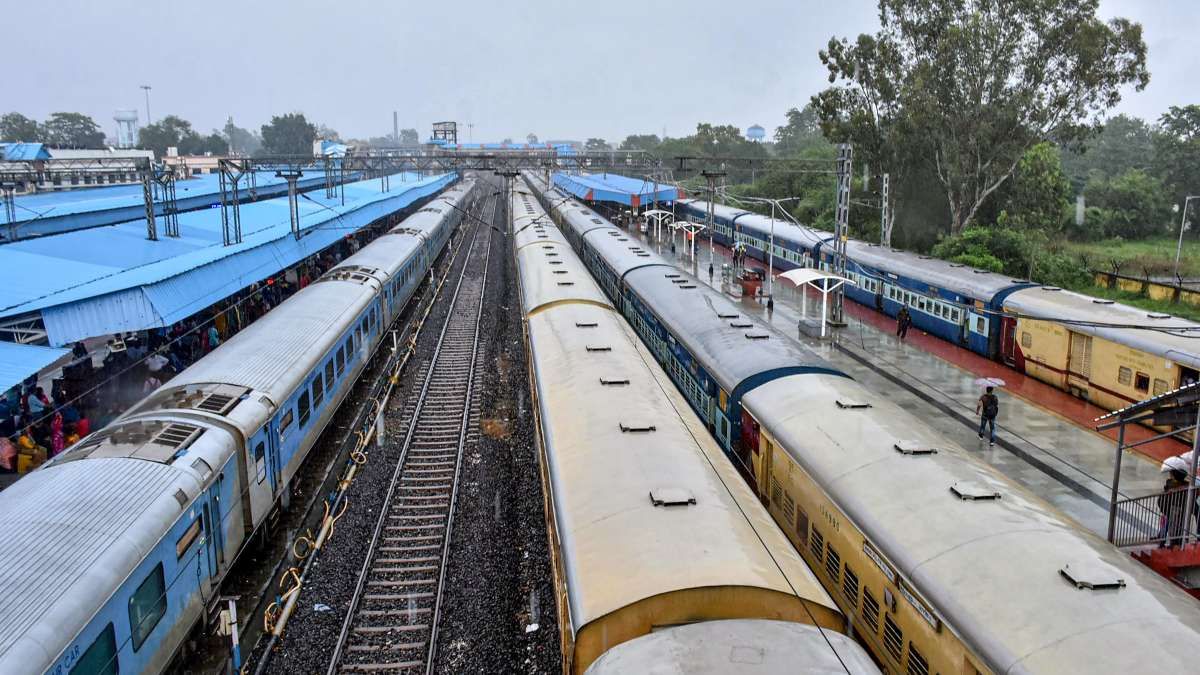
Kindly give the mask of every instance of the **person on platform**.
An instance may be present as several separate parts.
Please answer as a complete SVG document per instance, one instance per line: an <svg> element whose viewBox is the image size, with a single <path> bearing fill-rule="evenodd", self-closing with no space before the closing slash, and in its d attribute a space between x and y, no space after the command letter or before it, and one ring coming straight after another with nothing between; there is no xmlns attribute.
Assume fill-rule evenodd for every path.
<svg viewBox="0 0 1200 675"><path fill-rule="evenodd" d="M901 308L897 315L897 331L896 335L901 339L905 339L908 331L912 323L912 317L907 307L901 307Z"/></svg>
<svg viewBox="0 0 1200 675"><path fill-rule="evenodd" d="M976 413L980 415L980 424L978 432L978 437L982 440L985 428L990 426L989 446L995 445L995 421L999 411L999 403L998 398L994 393L994 387L988 386L977 402Z"/></svg>
<svg viewBox="0 0 1200 675"><path fill-rule="evenodd" d="M1159 534L1162 539L1160 547L1174 547L1182 543L1184 538L1186 513L1186 486L1187 472L1179 470L1172 470L1157 500L1157 504L1162 515Z"/></svg>

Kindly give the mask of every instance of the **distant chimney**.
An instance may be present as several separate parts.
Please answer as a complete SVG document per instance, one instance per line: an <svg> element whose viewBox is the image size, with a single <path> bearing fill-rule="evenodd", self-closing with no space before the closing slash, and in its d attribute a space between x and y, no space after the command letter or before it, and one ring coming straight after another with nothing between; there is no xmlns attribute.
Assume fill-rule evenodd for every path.
<svg viewBox="0 0 1200 675"><path fill-rule="evenodd" d="M399 143L398 116L398 111L393 111L393 140L395 143Z"/></svg>

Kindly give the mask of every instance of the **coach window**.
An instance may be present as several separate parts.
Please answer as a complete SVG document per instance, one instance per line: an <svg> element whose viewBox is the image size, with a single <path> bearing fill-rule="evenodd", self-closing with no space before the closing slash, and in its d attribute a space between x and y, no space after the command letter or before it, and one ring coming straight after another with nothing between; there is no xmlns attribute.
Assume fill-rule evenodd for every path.
<svg viewBox="0 0 1200 675"><path fill-rule="evenodd" d="M167 603L165 592L163 565L159 563L141 584L129 600L128 607L131 635L135 652L139 649L165 614Z"/></svg>
<svg viewBox="0 0 1200 675"><path fill-rule="evenodd" d="M300 428L304 428L309 420L310 414L310 403L308 391L306 391L300 395L297 403L297 407L299 414L299 424Z"/></svg>
<svg viewBox="0 0 1200 675"><path fill-rule="evenodd" d="M326 384L331 393L334 387L334 381L335 377L334 372L334 362L332 358L325 366L325 378Z"/></svg>
<svg viewBox="0 0 1200 675"><path fill-rule="evenodd" d="M1132 369L1124 366L1120 366L1118 374L1118 383L1127 386L1131 384L1132 380Z"/></svg>
<svg viewBox="0 0 1200 675"><path fill-rule="evenodd" d="M976 332L982 334L986 334L986 325L985 319L981 317L976 317Z"/></svg>
<svg viewBox="0 0 1200 675"><path fill-rule="evenodd" d="M70 675L116 675L118 671L118 658L116 646L114 625L110 622L91 644L83 653L70 671Z"/></svg>
<svg viewBox="0 0 1200 675"><path fill-rule="evenodd" d="M1026 331L1022 331L1021 338L1021 346L1024 348L1030 348L1032 345L1032 338L1031 333Z"/></svg>
<svg viewBox="0 0 1200 675"><path fill-rule="evenodd" d="M1145 392L1149 390L1150 382L1150 378L1148 374L1137 372L1135 379L1135 389L1139 391Z"/></svg>
<svg viewBox="0 0 1200 675"><path fill-rule="evenodd" d="M317 372L311 386L313 407L315 408L320 406L323 400L324 394L324 386L323 377L321 372Z"/></svg>
<svg viewBox="0 0 1200 675"><path fill-rule="evenodd" d="M1153 395L1158 396L1167 392L1169 386L1166 380L1155 378L1154 380Z"/></svg>
<svg viewBox="0 0 1200 675"><path fill-rule="evenodd" d="M339 347L336 353L335 358L337 375L340 376L344 373L344 347Z"/></svg>

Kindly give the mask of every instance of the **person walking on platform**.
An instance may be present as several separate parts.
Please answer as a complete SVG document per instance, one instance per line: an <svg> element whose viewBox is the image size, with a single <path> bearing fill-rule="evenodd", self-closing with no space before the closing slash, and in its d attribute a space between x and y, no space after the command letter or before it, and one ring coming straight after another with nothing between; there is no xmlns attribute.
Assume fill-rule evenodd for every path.
<svg viewBox="0 0 1200 675"><path fill-rule="evenodd" d="M896 335L901 339L905 339L909 328L911 326L912 320L911 315L907 307L901 307L901 308L897 315L897 331Z"/></svg>
<svg viewBox="0 0 1200 675"><path fill-rule="evenodd" d="M989 445L995 445L995 421L999 411L999 403L998 398L994 393L994 387L988 386L977 402L976 413L981 415L978 436L982 440L985 428L990 425Z"/></svg>
<svg viewBox="0 0 1200 675"><path fill-rule="evenodd" d="M1157 501L1161 516L1159 535L1162 540L1159 546L1169 548L1179 545L1183 542L1186 528L1186 488L1187 472L1178 470L1172 470Z"/></svg>

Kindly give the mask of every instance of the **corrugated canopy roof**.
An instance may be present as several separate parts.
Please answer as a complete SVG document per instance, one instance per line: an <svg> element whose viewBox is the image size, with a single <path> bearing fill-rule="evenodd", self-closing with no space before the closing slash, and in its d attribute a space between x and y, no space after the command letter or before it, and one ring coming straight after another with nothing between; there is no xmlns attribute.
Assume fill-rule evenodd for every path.
<svg viewBox="0 0 1200 675"><path fill-rule="evenodd" d="M635 207L655 200L656 188L658 201L673 201L683 197L682 191L672 185L655 182L649 179L633 178L611 173L595 174L572 174L556 173L553 177L554 184L578 198L586 200L615 202Z"/></svg>
<svg viewBox="0 0 1200 675"><path fill-rule="evenodd" d="M69 349L11 343L0 341L0 392L4 392L20 383L29 376L37 373L69 353Z"/></svg>
<svg viewBox="0 0 1200 675"><path fill-rule="evenodd" d="M0 159L7 161L23 161L46 160L50 159L50 154L42 143L32 143L19 142L15 143L0 143Z"/></svg>
<svg viewBox="0 0 1200 675"><path fill-rule="evenodd" d="M170 325L253 283L267 277L315 253L381 217L442 189L454 178L448 173L418 180L410 173L404 181L391 180L391 191L383 194L376 179L346 185L344 207L338 198L326 199L323 190L305 194L298 200L302 234L300 241L292 237L286 197L241 205L243 242L224 247L220 211L213 208L179 215L180 238L161 236L157 242L146 239L145 225L141 220L0 245L0 318L41 312L52 345L93 336Z"/></svg>

